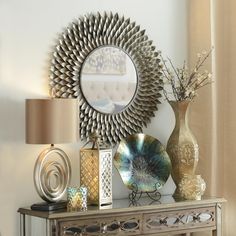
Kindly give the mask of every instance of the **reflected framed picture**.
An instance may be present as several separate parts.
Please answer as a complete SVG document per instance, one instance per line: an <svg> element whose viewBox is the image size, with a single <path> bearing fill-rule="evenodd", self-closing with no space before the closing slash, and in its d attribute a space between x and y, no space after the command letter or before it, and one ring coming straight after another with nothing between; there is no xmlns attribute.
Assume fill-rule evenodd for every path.
<svg viewBox="0 0 236 236"><path fill-rule="evenodd" d="M84 64L83 71L83 73L87 74L108 75L122 75L126 74L126 55L122 50L115 47L105 46L107 47L101 47L93 51L87 58Z"/></svg>

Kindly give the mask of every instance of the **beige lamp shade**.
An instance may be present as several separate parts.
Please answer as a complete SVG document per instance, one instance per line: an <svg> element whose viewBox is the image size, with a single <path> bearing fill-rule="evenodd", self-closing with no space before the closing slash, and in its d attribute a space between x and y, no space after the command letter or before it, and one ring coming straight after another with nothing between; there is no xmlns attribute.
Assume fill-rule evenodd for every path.
<svg viewBox="0 0 236 236"><path fill-rule="evenodd" d="M77 109L78 105L77 99L60 99L55 98L51 99L26 99L26 143L33 144L45 144L68 143L77 141L78 127L78 113Z"/></svg>

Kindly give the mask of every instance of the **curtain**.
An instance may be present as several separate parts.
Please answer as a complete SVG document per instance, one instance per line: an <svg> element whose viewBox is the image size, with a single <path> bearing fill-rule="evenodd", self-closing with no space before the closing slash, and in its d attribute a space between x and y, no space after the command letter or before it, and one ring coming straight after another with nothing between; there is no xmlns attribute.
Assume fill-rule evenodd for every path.
<svg viewBox="0 0 236 236"><path fill-rule="evenodd" d="M236 15L234 12L236 9L236 0L190 0L188 3L189 13L188 17L189 21L189 46L189 55L190 67L195 62L196 58L195 56L197 52L201 52L203 49L207 50L214 46L214 50L211 59L207 65L207 69L213 71L214 83L210 86L204 88L199 92L199 96L192 105L191 114L191 127L198 141L200 149L200 158L198 171L207 182L207 190L206 195L225 197L227 202L224 212L224 226L223 231L225 236L236 236L236 231L234 228L236 212L236 145L234 142L236 139ZM204 236L200 233L199 235Z"/></svg>

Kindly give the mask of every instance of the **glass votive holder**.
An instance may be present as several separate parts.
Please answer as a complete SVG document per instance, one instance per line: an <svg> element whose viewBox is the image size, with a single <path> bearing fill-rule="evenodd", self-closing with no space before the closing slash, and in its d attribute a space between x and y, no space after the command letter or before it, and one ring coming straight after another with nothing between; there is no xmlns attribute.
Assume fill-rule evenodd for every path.
<svg viewBox="0 0 236 236"><path fill-rule="evenodd" d="M68 187L67 190L67 199L68 201L67 206L67 210L70 211L86 211L87 209L87 188L83 186L82 186L78 188L76 187Z"/></svg>

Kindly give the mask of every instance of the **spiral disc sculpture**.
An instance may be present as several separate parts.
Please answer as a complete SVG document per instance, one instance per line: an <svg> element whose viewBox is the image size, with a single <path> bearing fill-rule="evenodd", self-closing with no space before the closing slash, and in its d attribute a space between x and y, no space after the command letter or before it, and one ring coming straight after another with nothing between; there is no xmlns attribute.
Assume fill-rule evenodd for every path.
<svg viewBox="0 0 236 236"><path fill-rule="evenodd" d="M41 198L48 202L56 202L60 200L64 195L70 182L71 176L71 167L69 159L65 152L58 148L51 147L44 150L39 156L35 165L34 172L34 183L37 191Z"/></svg>

